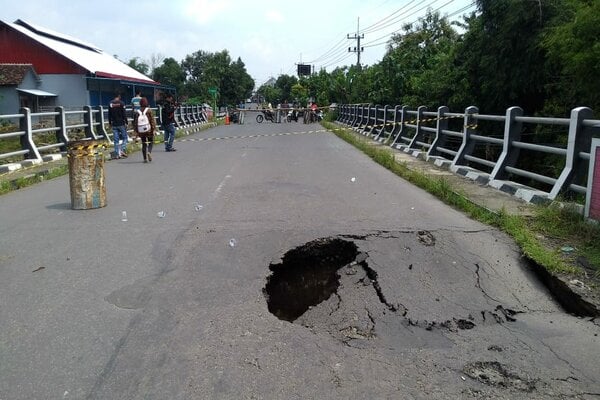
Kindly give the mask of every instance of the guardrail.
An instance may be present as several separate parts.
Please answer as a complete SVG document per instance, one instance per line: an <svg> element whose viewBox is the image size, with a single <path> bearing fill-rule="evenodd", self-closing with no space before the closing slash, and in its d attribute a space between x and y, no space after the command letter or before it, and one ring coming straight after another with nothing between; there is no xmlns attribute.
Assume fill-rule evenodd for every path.
<svg viewBox="0 0 600 400"><path fill-rule="evenodd" d="M0 142L13 139L12 149L0 154L0 172L9 172L20 168L59 158L67 152L67 145L70 141L83 139L98 140L104 139L112 143L112 130L107 129L108 111L106 107L101 106L95 107L85 106L80 110L72 110L66 111L64 107L59 106L52 112L32 113L29 108L21 108L18 114L0 115L0 127L4 125L13 128L0 134ZM189 131L208 123L208 116L200 105L183 105L176 106L175 120L176 127L185 129ZM162 126L162 107L152 108L158 127ZM128 107L127 112L131 122L133 114L132 108ZM19 143L13 140L19 137ZM132 128L127 131L132 133Z"/></svg>
<svg viewBox="0 0 600 400"><path fill-rule="evenodd" d="M435 111L428 111L424 105L412 111L406 106L381 106L361 104L339 106L338 122L378 141L386 143L393 147L426 159L477 181L516 195L529 202L541 202L555 199L561 194L571 192L585 195L588 190L587 186L588 168L592 138L600 136L600 120L592 120L592 109L579 107L572 110L569 118L524 117L521 107L509 107L504 115L488 115L479 113L478 107L471 106L459 113L449 111L448 107L442 106ZM551 175L546 171L529 171L522 166L524 160L533 157L543 157L547 155L559 157L563 167ZM552 136L557 139L551 144L536 143L532 141L545 129L552 129ZM566 142L561 143L560 138L566 138Z"/></svg>

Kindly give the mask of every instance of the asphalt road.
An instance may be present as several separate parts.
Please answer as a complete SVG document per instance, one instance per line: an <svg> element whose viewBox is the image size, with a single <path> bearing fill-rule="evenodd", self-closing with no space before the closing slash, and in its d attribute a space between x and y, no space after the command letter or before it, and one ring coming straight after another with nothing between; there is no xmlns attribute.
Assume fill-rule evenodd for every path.
<svg viewBox="0 0 600 400"><path fill-rule="evenodd" d="M591 399L600 397L600 322L565 314L534 277L509 238L496 230L473 221L382 168L331 133L313 131L322 129L319 125L256 123L249 116L245 125L220 126L176 142L177 152L167 153L157 145L152 163L142 164L140 153L106 163L107 206L97 210L71 211L67 176L0 196L0 399L342 399L353 398L424 399L475 398L498 399ZM268 311L301 302L307 310L291 322ZM267 304L266 282L277 287L268 297L291 294L275 306ZM302 300L321 297L317 305ZM127 212L128 222L121 222L122 210Z"/></svg>

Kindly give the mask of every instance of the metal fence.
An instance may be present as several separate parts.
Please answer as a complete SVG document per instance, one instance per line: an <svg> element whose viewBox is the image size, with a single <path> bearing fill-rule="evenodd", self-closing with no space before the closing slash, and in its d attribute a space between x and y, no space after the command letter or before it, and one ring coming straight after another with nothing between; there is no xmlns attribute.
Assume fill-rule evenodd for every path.
<svg viewBox="0 0 600 400"><path fill-rule="evenodd" d="M0 115L0 142L7 144L2 147L10 149L0 154L0 165L4 166L3 170L7 171L53 159L53 155L65 153L67 149L67 145L70 141L83 139L112 141L112 130L107 129L108 111L106 107L95 107L85 106L80 110L66 110L62 107L56 107L54 111L49 111L33 113L27 108L21 108L18 114L6 115ZM177 106L175 114L175 121L177 128L184 128L189 131L208 123L208 115L200 105L183 105ZM152 108L158 127L162 126L162 107ZM127 108L127 113L132 121L133 112L132 108Z"/></svg>
<svg viewBox="0 0 600 400"><path fill-rule="evenodd" d="M569 192L586 195L587 191L588 168L592 138L600 136L600 120L592 120L592 109L579 107L572 110L569 118L549 118L524 116L521 107L509 107L504 115L488 115L479 113L478 107L469 107L463 112L452 112L444 105L433 111L428 111L424 105L412 110L405 106L381 106L362 104L340 105L337 121L361 133L395 148L420 156L441 166L447 166L455 172L472 175L473 179L512 193L518 190L519 185L510 185L514 182L531 186L542 193L546 200L553 200L559 195ZM551 143L536 143L538 138L553 139ZM530 165L537 165L540 170L526 170Z"/></svg>

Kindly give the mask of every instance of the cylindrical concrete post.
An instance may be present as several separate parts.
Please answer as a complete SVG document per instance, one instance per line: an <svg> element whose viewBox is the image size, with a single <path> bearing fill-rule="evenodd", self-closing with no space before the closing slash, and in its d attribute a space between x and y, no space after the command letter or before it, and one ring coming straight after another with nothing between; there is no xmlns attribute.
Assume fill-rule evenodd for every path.
<svg viewBox="0 0 600 400"><path fill-rule="evenodd" d="M69 178L72 209L80 210L98 208L106 206L105 174L104 171L104 155L103 150L105 146L105 141L87 140L68 143L68 156Z"/></svg>

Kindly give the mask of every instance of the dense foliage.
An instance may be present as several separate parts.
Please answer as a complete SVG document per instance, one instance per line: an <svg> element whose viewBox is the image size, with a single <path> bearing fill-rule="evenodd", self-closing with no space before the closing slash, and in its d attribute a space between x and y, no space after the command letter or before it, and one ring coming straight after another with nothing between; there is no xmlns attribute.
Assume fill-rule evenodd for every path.
<svg viewBox="0 0 600 400"><path fill-rule="evenodd" d="M215 53L200 50L190 55L187 55L183 61L179 62L172 58L167 58L163 60L162 64L154 69L151 75L153 79L165 85L173 86L177 91L180 101L197 104L204 103L213 104L213 97L208 89L217 89L217 105L234 105L238 104L250 96L254 87L253 78L247 73L244 62L239 58L233 62L227 50ZM131 67L139 66L134 58L130 63Z"/></svg>
<svg viewBox="0 0 600 400"><path fill-rule="evenodd" d="M462 23L451 23L434 11L414 23L404 26L401 32L390 39L386 53L379 63L361 68L354 66L339 68L329 72L321 71L297 82L307 91L303 98L292 99L277 81L272 89L260 87L268 102L275 103L287 99L300 101L315 100L320 104L343 103L405 104L411 107L448 105L452 110L460 110L475 104L485 113L502 113L510 106L517 105L523 108L528 115L567 116L573 107L587 106L593 109L600 109L600 1L594 0L477 0L477 11L464 16Z"/></svg>
<svg viewBox="0 0 600 400"><path fill-rule="evenodd" d="M308 77L281 75L274 81L257 88L260 98L271 104L315 101L321 105L333 103L364 103L436 107L444 104L457 111L476 104L483 113L501 113L510 106L519 105L528 115L567 116L572 108L582 106L600 109L600 0L476 0L476 11L464 16L462 22L451 22L436 12L430 12L414 23L405 25L401 31L390 38L384 57L374 65L359 67L354 65L337 68L329 72L322 70ZM199 50L179 62L171 58L164 59L161 65L153 69L151 76L162 83L175 86L180 96L193 102L212 102L208 88L218 88L218 105L236 105L253 95L254 82L241 59L232 60L227 50L215 53ZM144 73L149 65L135 58L129 61L131 66Z"/></svg>

